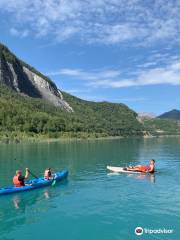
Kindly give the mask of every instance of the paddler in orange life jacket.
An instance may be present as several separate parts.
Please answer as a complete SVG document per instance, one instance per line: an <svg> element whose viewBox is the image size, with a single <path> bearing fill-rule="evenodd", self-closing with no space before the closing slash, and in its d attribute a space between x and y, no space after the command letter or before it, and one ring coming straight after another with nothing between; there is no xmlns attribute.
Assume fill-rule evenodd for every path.
<svg viewBox="0 0 180 240"><path fill-rule="evenodd" d="M22 174L21 170L17 170L16 173L16 174L13 178L13 183L15 187L21 187L25 186L25 185L24 181L28 179L29 175L29 170L30 169L26 168L25 176L22 176Z"/></svg>
<svg viewBox="0 0 180 240"><path fill-rule="evenodd" d="M52 175L51 168L47 168L44 173L44 179L49 180L53 178Z"/></svg>
<svg viewBox="0 0 180 240"><path fill-rule="evenodd" d="M149 165L147 166L142 165L138 165L133 167L127 167L126 170L131 171L135 171L147 173L154 173L155 169L155 161L156 160L152 159L149 161Z"/></svg>

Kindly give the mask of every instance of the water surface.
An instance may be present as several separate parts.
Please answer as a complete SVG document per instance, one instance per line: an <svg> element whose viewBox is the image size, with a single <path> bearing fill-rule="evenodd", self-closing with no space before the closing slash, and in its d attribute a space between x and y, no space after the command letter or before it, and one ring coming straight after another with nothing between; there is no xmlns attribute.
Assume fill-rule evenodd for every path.
<svg viewBox="0 0 180 240"><path fill-rule="evenodd" d="M42 175L45 168L50 166L56 170L64 169L65 168L69 170L69 175L68 180L56 185L57 186L18 194L0 197L0 239L6 240L19 239L34 240L39 239L94 240L110 240L121 239L125 240L138 239L180 239L180 176L179 172L180 168L180 138L154 138L152 139L131 139L109 140L62 142L58 143L20 144L0 145L0 182L1 186L6 186L11 184L12 178L16 169L28 167L37 175ZM120 166L124 166L136 164L146 164L150 158L156 159L157 171L154 175L126 174L110 174L106 169L106 165ZM163 234L136 236L133 230L138 226L144 228L155 229L162 228L173 229L174 233L170 235Z"/></svg>

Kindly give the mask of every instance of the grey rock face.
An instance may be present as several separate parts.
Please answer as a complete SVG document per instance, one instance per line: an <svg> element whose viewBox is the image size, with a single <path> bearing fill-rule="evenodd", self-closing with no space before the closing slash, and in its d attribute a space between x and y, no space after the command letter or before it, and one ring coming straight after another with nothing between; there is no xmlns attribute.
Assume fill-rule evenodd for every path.
<svg viewBox="0 0 180 240"><path fill-rule="evenodd" d="M72 112L73 110L67 102L63 100L63 96L61 92L47 81L40 76L30 70L26 67L24 65L23 70L23 71L26 75L31 83L36 89L40 94L42 98L47 100L57 106L63 107L66 111Z"/></svg>
<svg viewBox="0 0 180 240"><path fill-rule="evenodd" d="M56 85L49 80L49 82L45 76L44 78L42 74L38 74L38 72L33 70L32 68L25 64L14 56L6 47L0 44L0 82L7 85L7 86L11 88L17 92L24 95L36 98L41 98L46 100L53 104L55 106L60 107L65 110L69 112L73 112L73 110L71 106L63 99L63 94L57 89ZM8 61L9 59L13 59L13 61Z"/></svg>

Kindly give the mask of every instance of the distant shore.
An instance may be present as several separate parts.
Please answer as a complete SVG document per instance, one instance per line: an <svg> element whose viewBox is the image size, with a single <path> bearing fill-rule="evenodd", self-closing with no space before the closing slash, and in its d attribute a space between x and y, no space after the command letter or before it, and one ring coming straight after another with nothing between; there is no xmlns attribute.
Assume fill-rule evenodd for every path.
<svg viewBox="0 0 180 240"><path fill-rule="evenodd" d="M108 136L104 137L89 137L85 138L73 137L69 137L51 138L47 138L49 137L44 138L40 137L32 137L20 139L2 139L1 138L0 143L7 144L14 143L18 144L23 143L44 143L61 142L65 142L89 140L89 141L96 140L107 140L120 139L125 138L127 137L117 136Z"/></svg>
<svg viewBox="0 0 180 240"><path fill-rule="evenodd" d="M178 137L180 137L180 135L176 135L172 134L174 135L153 135L135 136L102 136L98 135L92 136L87 136L83 135L78 137L76 136L67 136L53 137L49 137L45 135L41 135L27 136L26 135L18 137L18 136L13 137L13 138L5 136L1 136L0 143L6 144L17 143L15 144L24 143L43 143L62 142L78 141L89 140L89 141L96 140L111 140L128 138L132 138L137 139L137 138L141 139L158 138Z"/></svg>

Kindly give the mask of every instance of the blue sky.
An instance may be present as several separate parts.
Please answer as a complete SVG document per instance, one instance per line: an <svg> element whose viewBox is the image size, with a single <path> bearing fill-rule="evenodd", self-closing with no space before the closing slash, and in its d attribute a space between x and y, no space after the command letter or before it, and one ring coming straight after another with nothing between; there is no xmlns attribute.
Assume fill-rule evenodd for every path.
<svg viewBox="0 0 180 240"><path fill-rule="evenodd" d="M175 108L180 110L180 13L180 1L154 0L98 0L94 1L90 0L48 0L44 1L40 0L0 0L0 41L7 45L17 56L47 75L56 83L59 88L81 98L96 101L109 101L128 104L127 105L138 112L152 112L158 114Z"/></svg>

